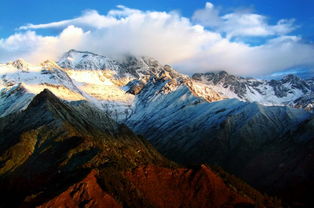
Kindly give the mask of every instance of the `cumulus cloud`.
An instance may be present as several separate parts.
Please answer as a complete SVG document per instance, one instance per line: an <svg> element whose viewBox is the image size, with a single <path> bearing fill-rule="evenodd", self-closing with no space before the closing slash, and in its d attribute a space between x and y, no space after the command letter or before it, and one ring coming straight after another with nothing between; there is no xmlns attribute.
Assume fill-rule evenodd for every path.
<svg viewBox="0 0 314 208"><path fill-rule="evenodd" d="M6 39L0 39L0 60L9 61L14 59L23 58L30 62L35 63L49 59L55 59L62 53L70 48L75 48L79 45L85 41L85 37L89 34L89 32L85 32L80 28L73 26L68 26L57 36L42 36L37 34L33 31L28 31L24 33L19 33L12 35Z"/></svg>
<svg viewBox="0 0 314 208"><path fill-rule="evenodd" d="M227 38L239 37L244 36L264 36L279 35L283 35L287 34L295 29L294 23L295 19L282 19L278 21L275 25L270 25L267 21L267 17L259 14L251 13L244 11L236 11L232 13L221 15L219 10L211 3L207 2L204 9L196 10L192 18L195 23L200 24L207 27L213 27L217 31L221 32L226 33Z"/></svg>
<svg viewBox="0 0 314 208"><path fill-rule="evenodd" d="M280 35L284 35L289 33L294 30L294 19L282 19L278 21L276 25L271 25L267 24L267 18L264 16L256 14L238 13L233 13L222 16L223 23L218 30L227 34L227 38L242 36L263 36Z"/></svg>
<svg viewBox="0 0 314 208"><path fill-rule="evenodd" d="M293 27L293 21L281 20L275 25L267 24L266 17L256 14L247 13L243 14L237 12L223 15L219 15L219 11L211 3L207 3L204 9L196 11L192 19L184 17L174 12L143 11L120 6L104 15L92 10L86 11L79 17L57 22L35 25L31 24L20 27L19 32L4 39L0 39L0 61L7 61L21 57L32 62L38 62L48 59L56 59L66 51L72 48L80 50L86 50L105 55L113 55L128 54L152 56L164 63L173 65L179 71L190 74L200 72L223 70L240 75L256 75L265 74L297 66L314 66L314 49L312 45L303 43L301 38L287 35ZM247 43L233 40L223 34L228 32L232 36L263 36L272 35L267 42L258 46L252 46ZM59 28L62 32L55 36L41 36L36 29ZM203 18L212 27L209 28L202 23L196 24L195 20L199 21ZM225 22L224 29L218 28L217 22ZM233 24L233 28L226 27Z"/></svg>
<svg viewBox="0 0 314 208"><path fill-rule="evenodd" d="M313 58L314 52L314 48L312 45L308 45L301 42L300 39L294 36L283 36L271 40L263 45L252 47L248 45L239 43L234 43L224 40L217 42L216 44L194 56L178 64L178 67L187 73L192 69L199 71L207 71L209 65L212 70L223 70L240 75L264 75L298 66L307 66L314 67L314 62Z"/></svg>
<svg viewBox="0 0 314 208"><path fill-rule="evenodd" d="M215 8L213 4L209 2L207 2L204 9L200 9L195 11L193 16L192 19L195 22L204 26L216 27L222 24L223 24L222 18L219 15L219 10Z"/></svg>

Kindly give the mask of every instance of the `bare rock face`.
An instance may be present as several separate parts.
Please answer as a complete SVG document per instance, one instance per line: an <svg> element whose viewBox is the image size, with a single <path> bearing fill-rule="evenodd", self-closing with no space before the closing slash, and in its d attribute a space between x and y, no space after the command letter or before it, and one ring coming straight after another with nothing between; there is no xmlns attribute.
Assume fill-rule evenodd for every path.
<svg viewBox="0 0 314 208"><path fill-rule="evenodd" d="M139 94L143 88L144 88L145 84L143 81L137 80L133 80L129 82L126 87L128 87L129 88L127 92L132 94L135 95Z"/></svg>
<svg viewBox="0 0 314 208"><path fill-rule="evenodd" d="M221 178L204 165L199 168L194 170L185 168L171 169L164 168L153 166L140 167L134 170L125 173L126 176L131 182L140 192L145 200L147 200L151 203L153 207L185 208L192 207L204 208L209 207L215 208L224 207L238 207L236 206L254 207L254 202L250 198L242 196L228 188Z"/></svg>
<svg viewBox="0 0 314 208"><path fill-rule="evenodd" d="M298 108L302 108L309 111L313 111L314 109L314 93L312 93L312 94L304 96L299 98L294 101L294 106Z"/></svg>
<svg viewBox="0 0 314 208"><path fill-rule="evenodd" d="M28 71L28 69L30 65L31 64L28 64L25 60L21 59L17 59L19 60L15 60L15 61L8 63L11 64L17 68L23 71Z"/></svg>
<svg viewBox="0 0 314 208"><path fill-rule="evenodd" d="M106 207L115 208L123 208L110 194L104 192L97 182L97 177L96 179L97 172L93 169L83 180L71 186L65 191L59 195L47 202L36 207L40 208L61 207L78 208L82 207L89 208L102 208Z"/></svg>
<svg viewBox="0 0 314 208"><path fill-rule="evenodd" d="M254 200L244 193L240 194L237 186L232 188L226 184L220 177L205 165L193 169L183 168L170 168L160 167L153 165L140 166L135 169L125 171L118 174L124 178L119 181L125 184L122 189L125 193L120 192L119 199L122 200L122 204L110 194L106 193L97 181L102 177L96 170L92 170L84 179L74 184L58 195L46 202L37 206L38 208L61 207L77 208L82 207L90 208L105 207L119 208L124 206L135 207L148 207L185 208L194 207L205 208L210 207L214 208L227 207L258 207L262 204L257 204ZM267 197L255 195L261 200L270 207L275 207ZM136 204L135 201L141 201L141 204ZM130 204L125 204L128 200ZM111 178L108 180L116 180Z"/></svg>

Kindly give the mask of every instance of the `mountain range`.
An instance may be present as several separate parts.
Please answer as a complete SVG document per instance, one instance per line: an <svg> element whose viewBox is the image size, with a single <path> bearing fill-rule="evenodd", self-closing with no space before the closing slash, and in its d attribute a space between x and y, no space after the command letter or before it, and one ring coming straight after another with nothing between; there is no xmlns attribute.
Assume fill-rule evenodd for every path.
<svg viewBox="0 0 314 208"><path fill-rule="evenodd" d="M223 172L217 173L205 165L192 168L185 168L166 159L159 153L144 139L136 135L123 124L118 124L104 113L84 102L68 105L46 89L33 98L31 102L24 111L12 114L0 119L1 146L0 153L0 185L1 189L0 202L0 207L123 207L241 207L268 206L275 207L280 203L262 194L245 184L237 181ZM226 179L222 179L218 174L223 174Z"/></svg>
<svg viewBox="0 0 314 208"><path fill-rule="evenodd" d="M240 206L257 205L256 195L261 201L262 206L270 207L274 202L251 188L240 189L234 181L230 182L231 176L213 171L210 167L219 167L241 178L259 190L281 198L290 206L303 207L314 204L311 195L314 183L313 155L314 141L314 78L304 80L293 75L289 75L280 80L262 80L231 75L226 72L197 73L190 77L180 73L168 65L163 65L153 58L131 56L107 57L89 52L69 50L56 62L48 60L37 66L18 60L0 65L0 145L0 185L7 195L3 194L3 204L8 205L15 201L9 196L16 195L16 205L49 207L58 206L74 192L83 195L89 193L91 200L72 197L73 208L80 202L93 208L92 203L110 203L114 206L135 207L173 207L163 204L170 200L174 207L205 207ZM99 194L109 200L96 201ZM154 193L153 186L158 186L158 198ZM172 186L180 186L183 190L173 190ZM215 196L209 194L219 186ZM95 193L88 186L93 186L99 192ZM25 186L14 186L17 181ZM222 197L219 191L229 193ZM219 185L209 185L211 180Z"/></svg>

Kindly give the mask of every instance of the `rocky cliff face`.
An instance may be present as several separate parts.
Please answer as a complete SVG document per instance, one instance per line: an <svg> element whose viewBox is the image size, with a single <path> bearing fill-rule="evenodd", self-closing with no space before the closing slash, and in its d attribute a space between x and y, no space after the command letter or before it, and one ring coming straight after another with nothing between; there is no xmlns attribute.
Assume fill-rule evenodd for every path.
<svg viewBox="0 0 314 208"><path fill-rule="evenodd" d="M60 195L56 196L48 201L38 206L38 208L61 207L75 207L96 208L101 208L105 207L116 208L122 208L122 205L112 196L104 191L98 183L97 180L97 171L92 170L84 179L76 183L69 187L63 192Z"/></svg>

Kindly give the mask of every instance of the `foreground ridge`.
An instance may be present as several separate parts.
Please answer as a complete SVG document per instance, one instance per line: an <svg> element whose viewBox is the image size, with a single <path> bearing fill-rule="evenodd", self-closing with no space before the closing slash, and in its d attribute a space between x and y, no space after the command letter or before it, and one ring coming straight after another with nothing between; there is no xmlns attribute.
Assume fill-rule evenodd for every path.
<svg viewBox="0 0 314 208"><path fill-rule="evenodd" d="M244 193L240 193L226 185L222 179L206 166L193 169L183 168L161 156L148 142L132 133L127 127L118 124L97 108L86 103L81 103L75 106L71 106L62 101L48 90L44 90L32 100L29 106L22 112L10 115L0 119L0 135L5 135L0 138L0 157L1 165L0 170L1 206L8 207L52 207L57 206L80 207L101 207L105 206L120 207L195 207L254 206L257 202ZM101 121L98 125L86 116L85 110L98 116ZM261 195L262 205L265 203L272 204L272 200Z"/></svg>

